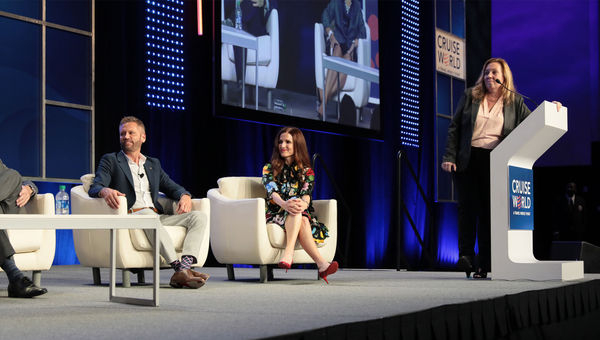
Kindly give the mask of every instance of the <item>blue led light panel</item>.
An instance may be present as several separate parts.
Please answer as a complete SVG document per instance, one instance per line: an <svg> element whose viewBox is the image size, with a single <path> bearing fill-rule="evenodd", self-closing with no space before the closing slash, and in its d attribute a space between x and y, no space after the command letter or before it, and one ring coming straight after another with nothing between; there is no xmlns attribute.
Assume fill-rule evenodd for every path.
<svg viewBox="0 0 600 340"><path fill-rule="evenodd" d="M184 54L183 50L184 14L184 2L180 0L146 0L145 40L146 44L146 104L152 108L172 110L185 110L184 99Z"/></svg>
<svg viewBox="0 0 600 340"><path fill-rule="evenodd" d="M420 104L419 85L420 72L419 55L420 46L419 27L420 9L418 0L402 0L401 15L401 82L400 86L401 104L401 121L400 132L402 145L416 148L420 147L420 127L419 108Z"/></svg>

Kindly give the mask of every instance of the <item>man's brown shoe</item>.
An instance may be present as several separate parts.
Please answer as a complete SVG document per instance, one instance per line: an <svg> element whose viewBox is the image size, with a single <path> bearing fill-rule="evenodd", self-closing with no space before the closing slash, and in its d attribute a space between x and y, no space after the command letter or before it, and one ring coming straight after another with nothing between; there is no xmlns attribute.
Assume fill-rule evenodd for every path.
<svg viewBox="0 0 600 340"><path fill-rule="evenodd" d="M170 282L170 286L174 288L189 288L196 289L201 287L205 284L205 280L201 277L197 277L191 274L191 270L186 269L179 271L175 272L171 278Z"/></svg>
<svg viewBox="0 0 600 340"><path fill-rule="evenodd" d="M191 269L190 270L191 274L195 277L199 277L206 281L210 278L210 275L205 273L198 272Z"/></svg>

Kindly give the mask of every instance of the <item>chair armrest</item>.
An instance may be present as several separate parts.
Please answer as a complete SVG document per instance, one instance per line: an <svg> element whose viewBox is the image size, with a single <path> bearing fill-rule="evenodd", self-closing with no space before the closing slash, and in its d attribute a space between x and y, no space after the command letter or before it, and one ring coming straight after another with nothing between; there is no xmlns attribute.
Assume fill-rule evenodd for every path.
<svg viewBox="0 0 600 340"><path fill-rule="evenodd" d="M337 201L334 199L330 199L328 200L314 200L313 203L314 212L319 222L323 223L329 230L330 237L333 237L332 233L337 234Z"/></svg>
<svg viewBox="0 0 600 340"><path fill-rule="evenodd" d="M252 230L257 231L257 222L262 226L266 226L265 211L265 200L261 198L235 199L230 199L224 196L216 189L210 189L207 195L210 202L211 218L224 233L230 233L233 235L240 231L244 232ZM262 227L260 228L266 235L266 228Z"/></svg>
<svg viewBox="0 0 600 340"><path fill-rule="evenodd" d="M266 29L271 39L271 60L275 59L279 60L279 26L278 13L277 9L271 10L267 23Z"/></svg>
<svg viewBox="0 0 600 340"><path fill-rule="evenodd" d="M324 224L328 229L329 236L324 247L320 248L321 255L328 261L330 261L334 258L337 246L338 227L337 222L337 202L333 198L328 200L317 200L313 201L313 206L315 210L315 214L319 221Z"/></svg>
<svg viewBox="0 0 600 340"><path fill-rule="evenodd" d="M325 46L323 26L321 23L315 23L314 28L314 46L315 68L315 72L316 86L321 89L323 88L323 79L324 77L322 67L322 62L323 54L325 50Z"/></svg>
<svg viewBox="0 0 600 340"><path fill-rule="evenodd" d="M125 215L127 214L127 201L125 197L121 196L118 197L119 203L119 209L111 209L102 198L92 198L83 190L83 186L77 186L71 189L71 194L72 214L102 214Z"/></svg>
<svg viewBox="0 0 600 340"><path fill-rule="evenodd" d="M211 247L216 259L222 263L270 263L272 255L266 251L273 249L268 238L266 227L265 208L265 200L261 198L237 199L230 199L222 195L218 189L210 189L207 195L210 201L211 219Z"/></svg>
<svg viewBox="0 0 600 340"><path fill-rule="evenodd" d="M54 215L55 213L54 195L47 193L45 194L38 194L33 197L28 203L25 207L26 213L31 214L35 214Z"/></svg>
<svg viewBox="0 0 600 340"><path fill-rule="evenodd" d="M358 39L358 45L356 50L357 54L357 63L367 66L371 66L371 45L370 30L369 26L365 23L366 39Z"/></svg>
<svg viewBox="0 0 600 340"><path fill-rule="evenodd" d="M207 212L208 214L210 211L210 200L207 198L199 198L197 199L192 199L192 210L203 211Z"/></svg>

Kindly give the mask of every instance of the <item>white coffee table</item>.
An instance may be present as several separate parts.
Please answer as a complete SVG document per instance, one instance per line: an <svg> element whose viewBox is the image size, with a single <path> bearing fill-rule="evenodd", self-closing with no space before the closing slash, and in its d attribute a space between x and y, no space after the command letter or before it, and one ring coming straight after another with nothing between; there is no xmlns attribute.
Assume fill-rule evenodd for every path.
<svg viewBox="0 0 600 340"><path fill-rule="evenodd" d="M159 264L160 256L158 251L159 247L154 247L154 259L153 272L154 276L153 299L146 299L118 296L115 295L116 287L116 240L115 229L151 229L156 230L161 225L158 215L86 215L82 214L74 215L37 215L31 214L9 215L4 215L0 214L0 229L106 229L110 230L110 272L109 301L113 302L159 307L159 290L160 280L159 273L160 269ZM155 237L154 244L159 245L159 233L155 232Z"/></svg>
<svg viewBox="0 0 600 340"><path fill-rule="evenodd" d="M326 74L325 69L329 69L338 72L338 92L337 90L338 95L337 112L339 118L340 93L339 86L339 72L344 73L348 75L363 79L369 82L379 83L379 70L374 68L357 63L340 57L323 55L322 59L322 63L324 78L323 84L326 84ZM325 107L324 105L323 110L322 120L325 121ZM358 127L359 118L357 114L356 120L356 124ZM326 98L326 90L324 85L324 92L323 97Z"/></svg>

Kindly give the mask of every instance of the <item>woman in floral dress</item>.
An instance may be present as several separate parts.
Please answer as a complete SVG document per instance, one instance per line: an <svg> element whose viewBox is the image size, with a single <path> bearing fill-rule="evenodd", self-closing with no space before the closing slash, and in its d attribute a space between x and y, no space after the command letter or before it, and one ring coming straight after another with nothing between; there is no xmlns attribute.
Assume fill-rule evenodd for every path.
<svg viewBox="0 0 600 340"><path fill-rule="evenodd" d="M262 182L267 191L266 214L267 223L275 223L281 226L286 232L286 247L279 263L279 267L287 270L291 267L296 240L299 240L302 247L315 262L318 266L319 276L327 282L327 276L336 272L339 264L335 261L329 263L322 257L316 245L328 237L328 231L325 225L317 221L311 201L311 195L314 183L314 176L304 136L300 130L294 127L284 127L277 134L270 163L266 164L263 168Z"/></svg>

